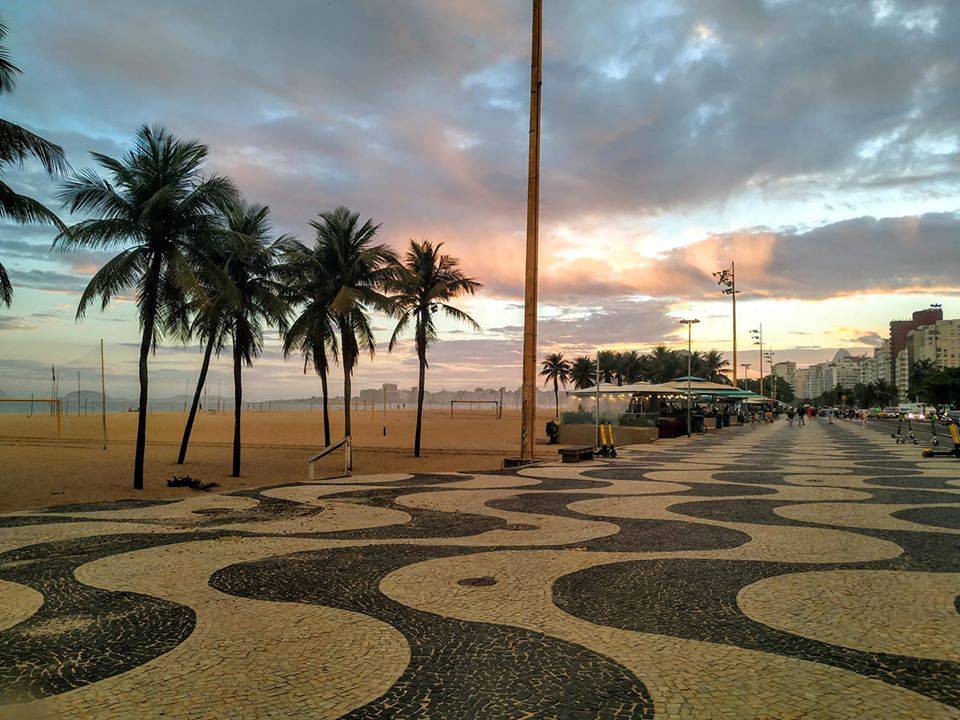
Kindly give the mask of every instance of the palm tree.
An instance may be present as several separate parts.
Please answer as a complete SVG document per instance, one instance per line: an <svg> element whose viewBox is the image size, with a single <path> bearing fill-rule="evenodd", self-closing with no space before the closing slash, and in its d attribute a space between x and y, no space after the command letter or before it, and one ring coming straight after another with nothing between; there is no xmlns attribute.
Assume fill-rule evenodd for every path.
<svg viewBox="0 0 960 720"><path fill-rule="evenodd" d="M182 437L177 464L184 464L189 442L209 368L211 357L215 351L218 358L226 343L226 315L229 307L240 302L238 291L225 272L228 259L235 241L227 235L225 227L221 237L209 240L205 252L209 261L200 271L199 278L205 292L194 301L189 309L194 313L192 322L183 322L181 330L184 342L194 337L204 343L205 348L197 384Z"/></svg>
<svg viewBox="0 0 960 720"><path fill-rule="evenodd" d="M620 354L619 359L619 371L624 380L628 385L637 382L642 379L644 369L642 357L638 351L631 350Z"/></svg>
<svg viewBox="0 0 960 720"><path fill-rule="evenodd" d="M148 397L148 355L165 332L181 321L189 303L203 297L204 291L197 272L211 264L205 253L210 240L218 234L221 209L237 195L233 182L225 177L201 175L208 148L200 143L176 139L167 129L143 126L137 134L133 147L121 160L94 152L93 157L110 177L102 179L93 168L71 175L62 187L60 197L68 210L93 216L58 235L53 245L56 250L124 248L95 274L80 298L76 318L83 318L91 302L98 297L103 310L116 295L135 289L142 332L139 359L139 411L134 470L134 489L142 489Z"/></svg>
<svg viewBox="0 0 960 720"><path fill-rule="evenodd" d="M725 359L720 351L714 350L710 350L705 354L701 354L700 359L700 372L705 379L716 382L727 384L731 384L729 379L725 374L725 369L729 368L729 361Z"/></svg>
<svg viewBox="0 0 960 720"><path fill-rule="evenodd" d="M0 119L0 171L14 164L21 164L31 157L37 160L48 174L54 175L65 171L67 167L62 147L52 143L16 124ZM67 229L56 215L35 199L17 193L0 179L0 218L8 219L18 224L41 223L53 225L63 232ZM11 62L6 47L0 44L0 94L9 94L14 90L20 69ZM12 304L13 288L6 268L0 262L0 302L8 307ZM8 29L0 17L0 42L7 36Z"/></svg>
<svg viewBox="0 0 960 720"><path fill-rule="evenodd" d="M617 353L605 350L598 351L600 382L613 383L614 378L617 374Z"/></svg>
<svg viewBox="0 0 960 720"><path fill-rule="evenodd" d="M552 381L555 395L556 413L556 417L559 418L559 385L562 384L565 388L570 378L571 368L569 361L565 360L562 353L550 353L542 362L540 376L545 378L545 384Z"/></svg>
<svg viewBox="0 0 960 720"><path fill-rule="evenodd" d="M463 294L473 295L482 285L459 270L459 259L441 252L442 242L434 245L427 240L419 242L412 240L406 254L389 286L394 293L391 298L399 317L388 347L391 352L400 335L412 321L415 329L415 342L419 365L417 411L414 447L414 456L420 457L422 418L424 395L427 347L437 339L433 316L439 310L452 319L467 323L475 329L480 331L480 326L467 314L448 303Z"/></svg>
<svg viewBox="0 0 960 720"><path fill-rule="evenodd" d="M344 429L346 437L351 435L351 379L362 350L366 350L372 356L375 350L375 341L369 315L371 310L393 313L393 304L383 291L395 277L398 261L395 254L385 244L373 244L379 227L369 219L360 224L359 215L341 206L329 212L321 213L318 220L311 223L317 233L318 250L330 276L333 299L330 305L335 326L340 337L341 364L344 372Z"/></svg>
<svg viewBox="0 0 960 720"><path fill-rule="evenodd" d="M336 319L331 306L336 294L325 256L325 247L319 243L310 248L299 240L290 239L282 242L283 263L278 269L287 289L292 305L303 305L298 316L292 321L284 336L283 356L288 357L295 351L300 351L304 360L304 374L310 364L321 380L324 436L324 446L329 447L331 443L330 434L328 376L331 360L337 363L339 352L336 337Z"/></svg>
<svg viewBox="0 0 960 720"><path fill-rule="evenodd" d="M652 349L650 354L651 360L651 368L654 381L658 383L666 382L680 376L681 372L681 365L685 373L686 366L685 357L681 358L681 354L663 345L658 345Z"/></svg>
<svg viewBox="0 0 960 720"><path fill-rule="evenodd" d="M574 359L570 366L570 379L573 383L576 389L584 389L596 385L596 365L595 360L585 356L581 356Z"/></svg>
<svg viewBox="0 0 960 720"><path fill-rule="evenodd" d="M236 289L239 302L226 305L224 323L232 344L235 401L232 469L231 477L240 477L241 462L242 366L252 367L253 361L262 351L264 325L277 326L284 335L289 307L284 298L284 287L277 280L276 258L280 246L275 243L270 244L271 227L268 218L270 209L266 206L237 201L225 210L228 245L225 272Z"/></svg>
<svg viewBox="0 0 960 720"><path fill-rule="evenodd" d="M874 395L881 404L886 404L895 400L898 396L898 392L896 387L883 379L879 379L872 384Z"/></svg>

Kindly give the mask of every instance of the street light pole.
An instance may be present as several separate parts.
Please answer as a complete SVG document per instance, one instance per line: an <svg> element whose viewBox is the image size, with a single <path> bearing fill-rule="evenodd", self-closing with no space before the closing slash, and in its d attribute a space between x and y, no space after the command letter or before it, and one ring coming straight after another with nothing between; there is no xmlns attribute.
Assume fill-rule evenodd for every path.
<svg viewBox="0 0 960 720"><path fill-rule="evenodd" d="M768 350L765 354L771 374L771 394L774 400L776 400L777 384L777 377L773 370L774 364L773 360L776 353L772 350Z"/></svg>
<svg viewBox="0 0 960 720"><path fill-rule="evenodd" d="M750 331L752 336L753 336L755 343L759 345L760 364L759 375L759 381L760 395L764 396L763 364L763 339L762 322L758 329Z"/></svg>
<svg viewBox="0 0 960 720"><path fill-rule="evenodd" d="M692 356L692 325L698 323L699 319L681 319L680 323L686 325L688 330L688 357L687 388L687 436L691 438L692 407L691 390Z"/></svg>
<svg viewBox="0 0 960 720"><path fill-rule="evenodd" d="M539 206L540 130L542 71L542 0L533 0L531 71L528 169L527 218L523 351L520 457L526 460L533 460L536 414L537 295L538 291L538 228Z"/></svg>
<svg viewBox="0 0 960 720"><path fill-rule="evenodd" d="M750 363L743 363L739 365L744 369L744 390L748 390L747 384L749 379L748 376L748 372L751 365Z"/></svg>
<svg viewBox="0 0 960 720"><path fill-rule="evenodd" d="M738 358L737 353L737 333L736 310L736 295L740 291L736 290L735 277L735 262L731 259L731 265L729 269L724 268L712 274L717 280L718 285L722 287L721 293L731 295L732 305L732 378L734 387L737 387L737 362Z"/></svg>

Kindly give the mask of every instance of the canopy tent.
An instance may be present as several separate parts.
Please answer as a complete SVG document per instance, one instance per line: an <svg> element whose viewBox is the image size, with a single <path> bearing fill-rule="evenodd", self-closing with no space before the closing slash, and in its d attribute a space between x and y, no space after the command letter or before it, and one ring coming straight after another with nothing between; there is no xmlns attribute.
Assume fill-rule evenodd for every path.
<svg viewBox="0 0 960 720"><path fill-rule="evenodd" d="M686 393L685 389L680 389L669 384L658 384L640 382L626 385L620 385L600 383L599 395L626 395L681 394ZM591 397L599 394L596 385L586 388L570 390L567 394L578 397Z"/></svg>

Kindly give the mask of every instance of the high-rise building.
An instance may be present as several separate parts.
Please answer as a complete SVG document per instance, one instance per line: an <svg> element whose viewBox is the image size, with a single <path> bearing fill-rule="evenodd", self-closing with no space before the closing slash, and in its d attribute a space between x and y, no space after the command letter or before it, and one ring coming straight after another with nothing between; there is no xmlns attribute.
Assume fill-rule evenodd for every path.
<svg viewBox="0 0 960 720"><path fill-rule="evenodd" d="M891 345L890 339L884 339L880 347L874 349L874 374L873 381L882 381L893 385L894 379L892 372Z"/></svg>
<svg viewBox="0 0 960 720"><path fill-rule="evenodd" d="M796 378L797 369L796 362L792 361L783 361L775 363L772 367L772 374L777 377L787 382L793 390L797 395L797 376Z"/></svg>
<svg viewBox="0 0 960 720"><path fill-rule="evenodd" d="M889 323L890 335L891 373L895 378L899 354L907 345L907 337L910 332L924 325L930 325L943 320L943 312L941 307L931 307L926 309L913 312L911 320L894 320Z"/></svg>
<svg viewBox="0 0 960 720"><path fill-rule="evenodd" d="M807 375L808 369L798 367L795 372L796 377L795 396L798 398L809 398L810 396L807 389Z"/></svg>
<svg viewBox="0 0 960 720"><path fill-rule="evenodd" d="M894 378L901 402L908 400L910 362L907 347L904 347L896 354Z"/></svg>
<svg viewBox="0 0 960 720"><path fill-rule="evenodd" d="M806 368L804 388L805 391L803 397L810 399L814 399L823 394L825 387L824 370L828 363L819 363Z"/></svg>
<svg viewBox="0 0 960 720"><path fill-rule="evenodd" d="M960 367L960 319L940 320L933 324L920 327L908 333L908 340L907 347L911 365L915 362L926 360L932 363L939 370L952 367Z"/></svg>

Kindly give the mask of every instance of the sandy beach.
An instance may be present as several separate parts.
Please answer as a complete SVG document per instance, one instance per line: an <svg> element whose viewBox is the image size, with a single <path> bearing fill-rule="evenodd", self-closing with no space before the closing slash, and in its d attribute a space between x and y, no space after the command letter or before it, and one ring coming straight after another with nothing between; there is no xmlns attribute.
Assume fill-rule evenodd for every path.
<svg viewBox="0 0 960 720"><path fill-rule="evenodd" d="M149 414L145 490L136 493L131 486L137 415L130 413L107 414L108 448L103 450L101 418L95 415L63 416L61 438L57 439L54 419L46 415L0 415L0 511L132 498L181 498L195 491L165 487L170 475L189 474L204 482L220 483L220 491L299 481L307 477L306 459L323 445L321 412L244 412L243 419L244 452L241 478L229 478L233 424L232 414L198 414L186 464L178 466L175 462L186 415L182 412ZM450 417L449 411L425 411L423 457L412 457L414 410L355 411L353 414L354 467L355 473L456 471L500 468L503 458L517 453L520 414L506 410L499 420L491 413ZM318 476L342 475L343 453L337 452L317 464ZM340 438L343 432L342 412L333 412L332 438ZM543 457L556 457L555 449L542 447Z"/></svg>

